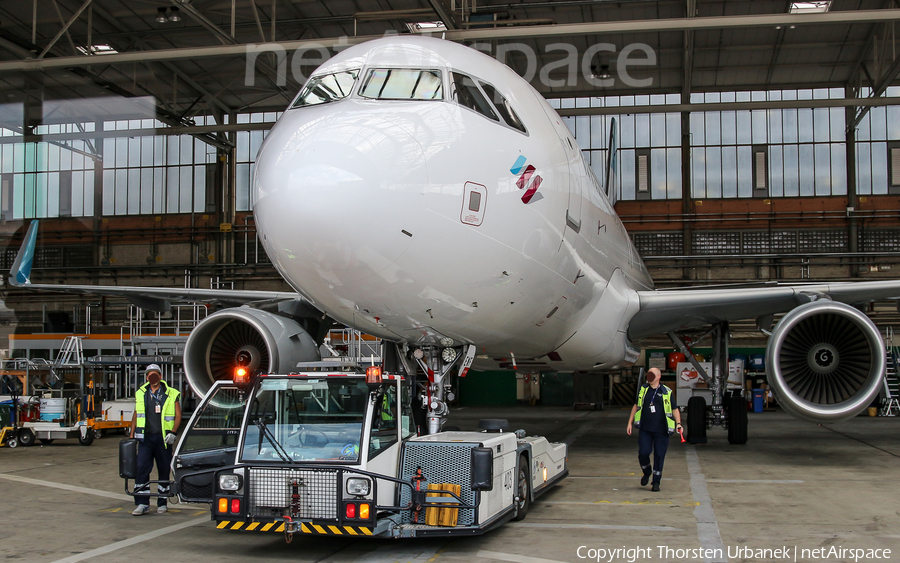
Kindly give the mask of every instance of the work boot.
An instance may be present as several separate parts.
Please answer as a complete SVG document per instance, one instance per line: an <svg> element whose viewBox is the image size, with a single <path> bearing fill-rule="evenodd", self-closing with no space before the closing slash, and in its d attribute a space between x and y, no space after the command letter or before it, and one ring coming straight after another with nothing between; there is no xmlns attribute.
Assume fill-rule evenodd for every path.
<svg viewBox="0 0 900 563"><path fill-rule="evenodd" d="M150 510L150 506L145 504L138 504L132 514L135 516L139 516L148 513Z"/></svg>
<svg viewBox="0 0 900 563"><path fill-rule="evenodd" d="M643 474L640 482L642 487L648 484L651 474L651 466L642 466Z"/></svg>
<svg viewBox="0 0 900 563"><path fill-rule="evenodd" d="M653 492L659 492L660 490L661 472L657 471L653 471L653 480L651 490Z"/></svg>

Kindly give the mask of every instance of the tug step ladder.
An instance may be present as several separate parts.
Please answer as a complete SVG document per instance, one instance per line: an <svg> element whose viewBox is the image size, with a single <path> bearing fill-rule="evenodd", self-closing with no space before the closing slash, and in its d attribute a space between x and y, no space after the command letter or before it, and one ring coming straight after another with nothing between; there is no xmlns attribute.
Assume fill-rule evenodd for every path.
<svg viewBox="0 0 900 563"><path fill-rule="evenodd" d="M900 373L898 373L898 360L900 360L900 349L895 344L893 331L892 327L887 327L886 334L886 356L885 373L883 383L884 387L881 412L880 416L895 416L900 415Z"/></svg>

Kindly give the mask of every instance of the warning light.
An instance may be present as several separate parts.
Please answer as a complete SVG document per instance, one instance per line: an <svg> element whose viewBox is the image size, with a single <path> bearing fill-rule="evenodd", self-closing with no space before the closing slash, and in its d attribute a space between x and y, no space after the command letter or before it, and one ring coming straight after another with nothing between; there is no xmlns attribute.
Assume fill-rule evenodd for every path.
<svg viewBox="0 0 900 563"><path fill-rule="evenodd" d="M356 505L352 503L348 503L346 506L346 518L348 519L352 519L356 518Z"/></svg>
<svg viewBox="0 0 900 563"><path fill-rule="evenodd" d="M231 513L235 514L239 514L240 512L240 499L232 499L231 502Z"/></svg>
<svg viewBox="0 0 900 563"><path fill-rule="evenodd" d="M370 504L366 503L359 504L359 519L369 519Z"/></svg>
<svg viewBox="0 0 900 563"><path fill-rule="evenodd" d="M218 502L218 511L221 513L227 513L228 511L228 499L222 498L220 498Z"/></svg>
<svg viewBox="0 0 900 563"><path fill-rule="evenodd" d="M249 371L244 367L237 367L234 372L233 380L235 384L240 385L245 385L249 383L250 377Z"/></svg>
<svg viewBox="0 0 900 563"><path fill-rule="evenodd" d="M366 369L366 382L369 388L373 390L378 388L382 383L382 368L379 366L371 366Z"/></svg>

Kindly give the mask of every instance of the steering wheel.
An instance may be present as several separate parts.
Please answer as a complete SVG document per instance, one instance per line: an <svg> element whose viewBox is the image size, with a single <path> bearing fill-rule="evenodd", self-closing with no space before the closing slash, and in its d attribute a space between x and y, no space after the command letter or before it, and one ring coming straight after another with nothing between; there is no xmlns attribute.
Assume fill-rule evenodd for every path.
<svg viewBox="0 0 900 563"><path fill-rule="evenodd" d="M300 433L299 439L302 446L305 447L324 447L329 441L325 433L320 431L303 429ZM321 440L318 438L321 437Z"/></svg>

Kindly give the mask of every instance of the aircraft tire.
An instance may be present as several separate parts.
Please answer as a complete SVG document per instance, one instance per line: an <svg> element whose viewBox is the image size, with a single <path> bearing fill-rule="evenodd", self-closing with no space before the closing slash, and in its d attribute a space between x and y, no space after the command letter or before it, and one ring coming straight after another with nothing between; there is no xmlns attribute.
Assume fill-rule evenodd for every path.
<svg viewBox="0 0 900 563"><path fill-rule="evenodd" d="M688 402L687 409L687 419L688 441L693 444L702 443L707 443L706 410L706 400L702 397L691 397Z"/></svg>
<svg viewBox="0 0 900 563"><path fill-rule="evenodd" d="M729 397L728 426L728 440L730 444L746 444L748 440L748 418L746 401L738 394Z"/></svg>

